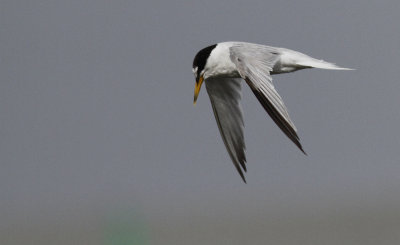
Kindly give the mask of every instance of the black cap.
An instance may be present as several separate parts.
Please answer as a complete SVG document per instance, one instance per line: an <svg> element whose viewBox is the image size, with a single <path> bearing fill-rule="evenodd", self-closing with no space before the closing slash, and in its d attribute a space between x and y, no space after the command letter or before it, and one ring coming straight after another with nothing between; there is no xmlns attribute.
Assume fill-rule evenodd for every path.
<svg viewBox="0 0 400 245"><path fill-rule="evenodd" d="M206 64L208 58L213 49L218 45L216 44L204 48L197 53L193 61L193 68L198 67L197 74L197 78L199 77L201 72L204 68Z"/></svg>

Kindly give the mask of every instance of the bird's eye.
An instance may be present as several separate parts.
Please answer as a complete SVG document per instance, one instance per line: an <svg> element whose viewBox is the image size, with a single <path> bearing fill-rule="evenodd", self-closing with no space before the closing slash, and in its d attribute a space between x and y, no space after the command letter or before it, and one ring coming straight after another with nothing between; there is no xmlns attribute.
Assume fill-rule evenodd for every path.
<svg viewBox="0 0 400 245"><path fill-rule="evenodd" d="M193 68L192 67L192 72L193 72L195 76L197 76L197 72L198 68L197 66Z"/></svg>

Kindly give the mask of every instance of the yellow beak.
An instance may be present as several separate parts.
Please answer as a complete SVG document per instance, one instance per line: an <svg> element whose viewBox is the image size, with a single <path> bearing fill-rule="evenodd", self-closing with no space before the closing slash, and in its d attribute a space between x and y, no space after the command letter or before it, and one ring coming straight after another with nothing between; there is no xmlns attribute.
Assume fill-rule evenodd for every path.
<svg viewBox="0 0 400 245"><path fill-rule="evenodd" d="M194 93L194 100L193 104L196 105L198 95L200 91L202 83L203 83L203 76L200 76L199 80L197 81L196 81Z"/></svg>

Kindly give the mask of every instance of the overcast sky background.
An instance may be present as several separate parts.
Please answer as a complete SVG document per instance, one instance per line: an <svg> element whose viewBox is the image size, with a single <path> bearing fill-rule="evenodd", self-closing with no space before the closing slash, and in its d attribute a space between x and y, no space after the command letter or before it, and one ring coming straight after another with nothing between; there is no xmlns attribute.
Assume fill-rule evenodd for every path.
<svg viewBox="0 0 400 245"><path fill-rule="evenodd" d="M100 224L110 216L124 215L126 210L142 218L150 244L180 244L187 240L192 244L258 244L273 240L275 244L366 244L386 244L396 244L400 239L400 90L399 73L400 61L400 1L335 0L279 1L153 1L123 0L45 1L1 0L0 7L0 230L7 244L17 244L24 240L17 230L53 234L46 237L38 234L37 244L64 241L66 245L74 235L57 236L57 231L50 231L56 225L77 224L89 227ZM332 71L312 69L273 77L277 89L285 101L308 156L304 156L270 119L247 86L243 86L243 102L248 165L247 184L242 182L230 160L219 134L206 91L202 88L196 108L192 103L195 80L191 70L193 57L200 48L222 41L244 41L288 48L356 70L352 71Z"/></svg>

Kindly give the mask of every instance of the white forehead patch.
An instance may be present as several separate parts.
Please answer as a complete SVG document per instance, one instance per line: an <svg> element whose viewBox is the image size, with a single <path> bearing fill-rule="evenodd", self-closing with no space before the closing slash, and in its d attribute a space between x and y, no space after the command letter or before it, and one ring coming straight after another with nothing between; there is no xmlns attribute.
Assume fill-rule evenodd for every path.
<svg viewBox="0 0 400 245"><path fill-rule="evenodd" d="M198 67L197 66L193 68L192 67L192 72L195 74L197 74Z"/></svg>

